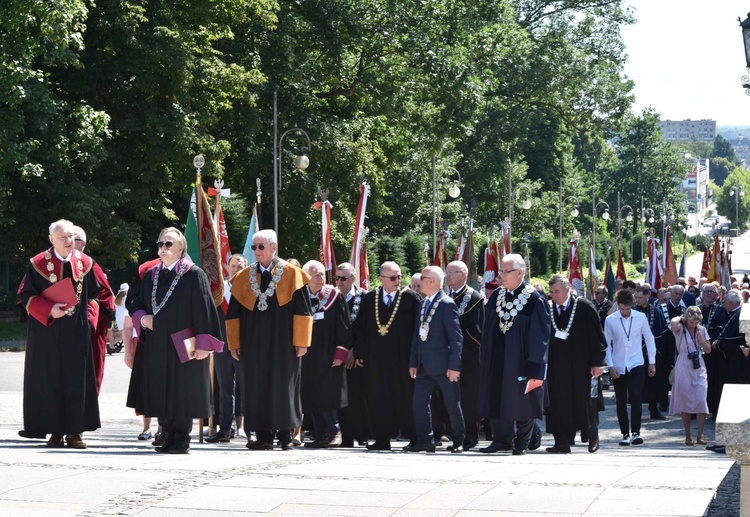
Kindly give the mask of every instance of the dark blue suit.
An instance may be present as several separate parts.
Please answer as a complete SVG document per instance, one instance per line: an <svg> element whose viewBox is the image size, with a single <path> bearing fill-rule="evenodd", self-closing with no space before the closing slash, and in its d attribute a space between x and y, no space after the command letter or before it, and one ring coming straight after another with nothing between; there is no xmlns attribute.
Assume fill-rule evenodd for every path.
<svg viewBox="0 0 750 517"><path fill-rule="evenodd" d="M465 426L460 401L460 390L458 382L451 382L447 376L447 370L460 371L463 336L460 325L457 306L453 300L441 290L436 293L430 306L435 308L425 340L420 334L422 320L426 322L425 309L426 299L420 302L411 348L410 368L417 368L417 374L414 387L413 407L417 435L417 444L422 445L433 445L433 435L429 403L432 394L437 387L441 390L452 428L452 438L454 445L462 445L465 435Z"/></svg>

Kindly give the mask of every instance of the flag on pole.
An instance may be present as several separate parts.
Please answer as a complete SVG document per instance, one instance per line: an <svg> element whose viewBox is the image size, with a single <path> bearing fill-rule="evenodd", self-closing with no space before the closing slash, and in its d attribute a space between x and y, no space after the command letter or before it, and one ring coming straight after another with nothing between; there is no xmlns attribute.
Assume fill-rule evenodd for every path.
<svg viewBox="0 0 750 517"><path fill-rule="evenodd" d="M197 185L192 192L188 214L186 220L184 235L187 243L187 248L186 253L189 259L195 264L200 267L201 266L200 247L198 234L197 215L196 205L197 201L196 191Z"/></svg>
<svg viewBox="0 0 750 517"><path fill-rule="evenodd" d="M718 281L721 279L717 272L720 267L721 263L720 254L721 253L719 239L718 234L716 234L714 240L713 249L710 255L710 261L706 277L708 282Z"/></svg>
<svg viewBox="0 0 750 517"><path fill-rule="evenodd" d="M368 183L364 182L360 185L360 195L355 222L353 244L349 262L355 267L356 283L362 288L369 291L369 272L367 262L367 256L365 243L366 235L365 218L366 210L370 189Z"/></svg>
<svg viewBox="0 0 750 517"><path fill-rule="evenodd" d="M473 232L471 228L473 224L471 222L469 231L467 232L467 236L461 260L467 266L468 270L467 283L474 288L477 288L477 273L476 260L474 250Z"/></svg>
<svg viewBox="0 0 750 517"><path fill-rule="evenodd" d="M711 250L707 245L704 249L704 253L703 258L702 265L699 278L707 278L710 266L711 260Z"/></svg>
<svg viewBox="0 0 750 517"><path fill-rule="evenodd" d="M721 270L720 283L728 290L732 290L730 274L729 257L728 245L726 245L726 249L722 253Z"/></svg>
<svg viewBox="0 0 750 517"><path fill-rule="evenodd" d="M511 230L509 221L506 219L500 223L501 225L501 245L500 250L499 261L506 255L512 253L511 246Z"/></svg>
<svg viewBox="0 0 750 517"><path fill-rule="evenodd" d="M595 251L592 240L589 238L589 274L588 289L589 299L594 299L594 291L599 283L598 276L595 259Z"/></svg>
<svg viewBox="0 0 750 517"><path fill-rule="evenodd" d="M196 211L199 240L201 268L207 276L215 305L219 308L224 300L224 285L221 264L220 247L216 232L213 225L213 220L207 196L202 187L200 173L197 174L195 190L197 197Z"/></svg>
<svg viewBox="0 0 750 517"><path fill-rule="evenodd" d="M683 277L683 279L686 275L685 273L686 265L686 241L683 241L683 248L681 256L681 260L678 273L678 277Z"/></svg>
<svg viewBox="0 0 750 517"><path fill-rule="evenodd" d="M671 238L671 226L666 226L664 233L663 258L663 267L662 284L668 283L670 286L675 285L678 276L676 263L672 247Z"/></svg>
<svg viewBox="0 0 750 517"><path fill-rule="evenodd" d="M652 286L652 296L656 296L657 291L662 287L662 271L659 259L659 254L657 246L659 242L652 234L648 239L648 257L646 275L646 281Z"/></svg>
<svg viewBox="0 0 750 517"><path fill-rule="evenodd" d="M607 256L607 260L605 270L605 280L608 292L606 297L611 301L613 298L616 285L616 281L615 276L613 271L610 257L608 252Z"/></svg>
<svg viewBox="0 0 750 517"><path fill-rule="evenodd" d="M464 229L462 224L459 228L459 233L458 237L456 250L454 254L454 261L458 261L462 259L464 252L466 243L465 242Z"/></svg>
<svg viewBox="0 0 750 517"><path fill-rule="evenodd" d="M499 260L497 254L497 244L494 238L491 242L489 238L484 253L484 265L485 263L483 278L484 284L494 281L497 276L498 270L498 264Z"/></svg>
<svg viewBox="0 0 750 517"><path fill-rule="evenodd" d="M620 246L620 240L618 237L617 242L617 266L616 279L619 280L624 281L627 279L625 271L624 263L622 253Z"/></svg>
<svg viewBox="0 0 750 517"><path fill-rule="evenodd" d="M220 245L220 253L223 277L225 280L229 278L228 264L232 254L229 242L224 213L221 207L221 197L229 198L231 195L231 189L223 189L223 182L215 182L217 188L208 187L208 196L216 198L214 217L214 227L218 234L218 238Z"/></svg>
<svg viewBox="0 0 750 517"><path fill-rule="evenodd" d="M316 210L321 210L322 219L321 250L321 262L323 263L325 271L330 272L334 272L336 268L336 262L331 235L331 212L332 204L326 199L322 201L317 202L313 205Z"/></svg>
<svg viewBox="0 0 750 517"><path fill-rule="evenodd" d="M253 243L253 236L259 231L260 231L258 215L257 211L258 205L254 203L245 245L243 251L243 256L245 257L249 264L256 262L255 255L251 247Z"/></svg>
<svg viewBox="0 0 750 517"><path fill-rule="evenodd" d="M569 252L568 275L568 279L573 288L577 291L579 297L584 295L584 287L580 263L580 252L579 250L577 236L573 236L575 237L569 241L570 247Z"/></svg>

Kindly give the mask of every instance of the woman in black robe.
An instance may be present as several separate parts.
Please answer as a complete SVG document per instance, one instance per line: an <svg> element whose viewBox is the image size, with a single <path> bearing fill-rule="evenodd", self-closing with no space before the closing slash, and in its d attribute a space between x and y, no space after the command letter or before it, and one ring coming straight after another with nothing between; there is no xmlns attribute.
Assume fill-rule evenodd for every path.
<svg viewBox="0 0 750 517"><path fill-rule="evenodd" d="M136 350L128 395L127 406L146 416L159 416L165 418L167 438L163 445L156 448L157 452L170 453L187 453L189 449L190 435L194 418L205 418L213 413L210 389L209 362L204 360L211 351L221 351L223 347L219 319L205 273L185 258L186 242L182 233L173 227L161 231L157 244L161 263L146 273L141 284L140 292L131 307L134 328L141 341ZM189 360L181 362L176 346L185 346L185 339L194 338L193 349L188 351ZM184 331L184 335L172 335Z"/></svg>

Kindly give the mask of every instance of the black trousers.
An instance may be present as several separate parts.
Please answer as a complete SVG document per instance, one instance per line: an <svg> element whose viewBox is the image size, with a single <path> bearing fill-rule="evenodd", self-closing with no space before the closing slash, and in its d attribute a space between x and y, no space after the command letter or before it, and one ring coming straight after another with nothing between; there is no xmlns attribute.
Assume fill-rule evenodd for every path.
<svg viewBox="0 0 750 517"><path fill-rule="evenodd" d="M645 365L640 365L625 373L621 373L618 379L612 380L615 392L618 423L619 423L621 434L640 433L642 414L642 394L645 376ZM631 408L631 420L629 423L627 408L628 401L630 402Z"/></svg>
<svg viewBox="0 0 750 517"><path fill-rule="evenodd" d="M278 434L279 441L283 444L291 443L291 432L290 428L285 430L278 430L278 432L271 430L260 430L256 431L257 442L264 443L272 444L274 439L274 435Z"/></svg>
<svg viewBox="0 0 750 517"><path fill-rule="evenodd" d="M189 417L181 417L179 418L168 418L166 421L166 425L165 429L168 434L168 440L175 448L184 448L188 447L190 440L190 435L193 425L193 419Z"/></svg>
<svg viewBox="0 0 750 517"><path fill-rule="evenodd" d="M535 423L535 419L519 420L492 419L491 423L493 435L493 444L497 444L505 446L512 445L516 451L525 451L528 447Z"/></svg>

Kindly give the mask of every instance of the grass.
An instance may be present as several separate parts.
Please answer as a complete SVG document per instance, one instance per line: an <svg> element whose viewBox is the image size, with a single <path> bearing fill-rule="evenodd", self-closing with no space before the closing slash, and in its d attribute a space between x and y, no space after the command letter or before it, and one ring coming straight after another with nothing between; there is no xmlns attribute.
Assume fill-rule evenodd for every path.
<svg viewBox="0 0 750 517"><path fill-rule="evenodd" d="M0 351L21 351L25 349L26 329L26 324L16 321L18 320L0 319Z"/></svg>

